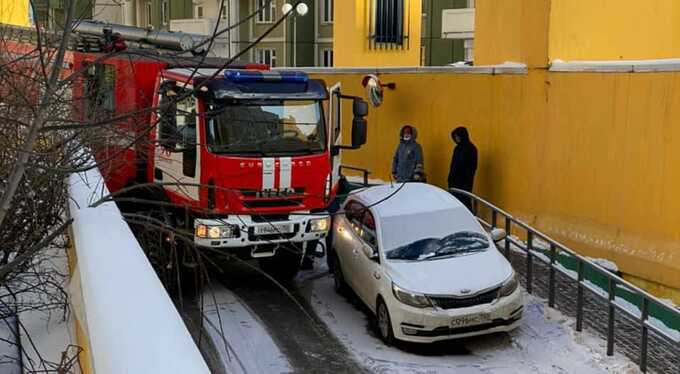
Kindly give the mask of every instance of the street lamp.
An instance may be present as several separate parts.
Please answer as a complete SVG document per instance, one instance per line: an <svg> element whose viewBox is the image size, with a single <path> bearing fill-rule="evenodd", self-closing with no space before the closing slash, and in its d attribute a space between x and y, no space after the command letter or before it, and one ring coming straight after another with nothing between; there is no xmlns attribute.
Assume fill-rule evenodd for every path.
<svg viewBox="0 0 680 374"><path fill-rule="evenodd" d="M304 3L300 2L295 8L295 12L292 14L294 27L293 34L293 66L297 66L296 57L297 53L296 48L296 34L297 36L296 27L296 20L298 15L303 16L307 14L309 10L308 6ZM293 9L293 5L289 3L285 3L282 7L283 14L287 14ZM287 44L284 37L284 56Z"/></svg>

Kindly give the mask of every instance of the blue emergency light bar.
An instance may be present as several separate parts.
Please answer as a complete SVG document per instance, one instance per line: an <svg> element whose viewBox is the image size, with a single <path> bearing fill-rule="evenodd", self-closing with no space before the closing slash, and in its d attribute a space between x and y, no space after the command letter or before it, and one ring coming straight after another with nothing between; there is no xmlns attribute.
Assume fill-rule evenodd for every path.
<svg viewBox="0 0 680 374"><path fill-rule="evenodd" d="M234 83L263 82L274 82L297 83L306 83L309 79L306 73L298 71L260 71L238 70L226 70L224 74L226 79Z"/></svg>

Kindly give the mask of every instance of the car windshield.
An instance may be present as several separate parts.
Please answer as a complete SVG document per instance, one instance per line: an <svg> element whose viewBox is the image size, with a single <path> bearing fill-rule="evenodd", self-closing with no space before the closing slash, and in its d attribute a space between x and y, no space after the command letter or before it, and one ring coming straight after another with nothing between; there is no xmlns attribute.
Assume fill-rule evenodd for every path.
<svg viewBox="0 0 680 374"><path fill-rule="evenodd" d="M419 260L444 258L443 256L467 254L486 250L489 244L482 228L471 213L462 207L455 207L408 214L401 214L382 218L380 224L382 247L388 260Z"/></svg>
<svg viewBox="0 0 680 374"><path fill-rule="evenodd" d="M386 253L387 260L404 260L417 261L430 260L484 251L489 247L489 243L485 235L476 232L466 231L454 233L441 238L431 238L421 239L399 247Z"/></svg>
<svg viewBox="0 0 680 374"><path fill-rule="evenodd" d="M269 100L265 101L253 101L219 102L210 106L207 115L207 141L211 152L246 155L268 156L294 154L311 154L321 152L325 149L325 134L321 106L319 101L285 100Z"/></svg>

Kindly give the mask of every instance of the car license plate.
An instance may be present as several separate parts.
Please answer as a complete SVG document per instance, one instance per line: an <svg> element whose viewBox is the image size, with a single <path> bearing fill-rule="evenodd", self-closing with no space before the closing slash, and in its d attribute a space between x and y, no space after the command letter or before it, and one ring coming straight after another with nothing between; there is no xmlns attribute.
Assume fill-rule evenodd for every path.
<svg viewBox="0 0 680 374"><path fill-rule="evenodd" d="M293 232L293 226L290 224L269 224L255 227L255 234L260 235L281 234L285 234Z"/></svg>
<svg viewBox="0 0 680 374"><path fill-rule="evenodd" d="M469 315L464 316L454 317L451 322L451 327L455 328L460 327L483 324L490 321L490 317L489 313L481 313L477 314Z"/></svg>

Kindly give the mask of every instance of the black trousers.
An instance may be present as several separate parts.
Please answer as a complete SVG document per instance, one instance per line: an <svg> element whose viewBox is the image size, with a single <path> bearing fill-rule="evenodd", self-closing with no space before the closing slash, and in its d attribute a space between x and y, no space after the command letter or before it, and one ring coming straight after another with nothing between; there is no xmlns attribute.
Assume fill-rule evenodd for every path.
<svg viewBox="0 0 680 374"><path fill-rule="evenodd" d="M458 199L462 204L468 208L468 210L474 213L473 210L472 203L472 199L468 196L458 193L452 192L452 195ZM471 190L465 189L459 187L449 186L449 188L456 188L465 190L469 192L471 192Z"/></svg>

